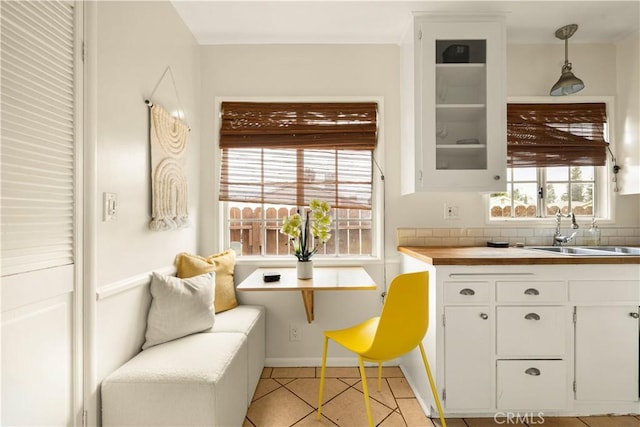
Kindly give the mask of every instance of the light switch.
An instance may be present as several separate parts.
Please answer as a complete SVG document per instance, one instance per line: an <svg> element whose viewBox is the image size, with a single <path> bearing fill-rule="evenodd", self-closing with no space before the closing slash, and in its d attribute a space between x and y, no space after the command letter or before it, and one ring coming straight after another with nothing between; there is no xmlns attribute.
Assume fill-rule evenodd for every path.
<svg viewBox="0 0 640 427"><path fill-rule="evenodd" d="M118 206L117 199L117 193L111 193L103 192L103 221L117 221L117 210Z"/></svg>

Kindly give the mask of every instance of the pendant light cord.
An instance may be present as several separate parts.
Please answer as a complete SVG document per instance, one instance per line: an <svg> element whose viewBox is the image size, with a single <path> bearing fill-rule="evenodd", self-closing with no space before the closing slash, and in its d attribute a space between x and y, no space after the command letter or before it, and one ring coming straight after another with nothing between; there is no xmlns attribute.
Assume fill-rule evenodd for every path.
<svg viewBox="0 0 640 427"><path fill-rule="evenodd" d="M381 297L383 304L387 293L387 277L386 254L386 194L385 177L384 173L382 169L378 163L374 155L372 155L373 162L376 168L380 174L380 178L382 185L382 214L383 218L382 223L382 250L381 257L382 255L383 278L384 288Z"/></svg>

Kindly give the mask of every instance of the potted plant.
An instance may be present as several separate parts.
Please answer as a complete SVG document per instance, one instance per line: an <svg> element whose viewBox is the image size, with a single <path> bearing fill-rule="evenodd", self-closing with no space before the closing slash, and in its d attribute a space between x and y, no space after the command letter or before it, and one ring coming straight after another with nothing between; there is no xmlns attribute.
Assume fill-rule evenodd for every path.
<svg viewBox="0 0 640 427"><path fill-rule="evenodd" d="M295 214L283 218L283 224L281 229L281 233L286 234L290 239L294 254L298 260L297 265L298 279L308 279L312 278L312 274L313 264L311 258L331 237L330 233L332 220L331 216L329 215L331 207L327 202L316 199L311 199L309 208L301 215L299 211Z"/></svg>

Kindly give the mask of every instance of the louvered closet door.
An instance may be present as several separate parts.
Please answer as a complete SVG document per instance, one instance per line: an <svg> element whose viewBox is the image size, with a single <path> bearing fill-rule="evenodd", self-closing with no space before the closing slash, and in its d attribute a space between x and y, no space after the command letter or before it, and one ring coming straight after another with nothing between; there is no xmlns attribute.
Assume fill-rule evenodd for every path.
<svg viewBox="0 0 640 427"><path fill-rule="evenodd" d="M79 98L76 75L76 4L64 1L3 1L0 12L1 71L0 78L1 192L2 358L1 425L73 425L76 408L81 397L76 374L81 363L76 343L75 325L80 323L74 264L76 216L74 190L77 144L76 102Z"/></svg>

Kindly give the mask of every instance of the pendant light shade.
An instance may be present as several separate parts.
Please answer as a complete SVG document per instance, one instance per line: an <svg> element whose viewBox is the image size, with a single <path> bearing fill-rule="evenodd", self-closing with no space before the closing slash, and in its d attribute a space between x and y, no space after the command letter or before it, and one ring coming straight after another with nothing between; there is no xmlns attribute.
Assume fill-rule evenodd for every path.
<svg viewBox="0 0 640 427"><path fill-rule="evenodd" d="M575 76L572 71L572 65L568 60L568 39L577 31L578 25L576 24L571 24L558 29L555 33L556 38L560 39L565 41L565 59L560 78L553 86L550 91L550 96L560 96L573 94L583 89L585 85L582 80Z"/></svg>

